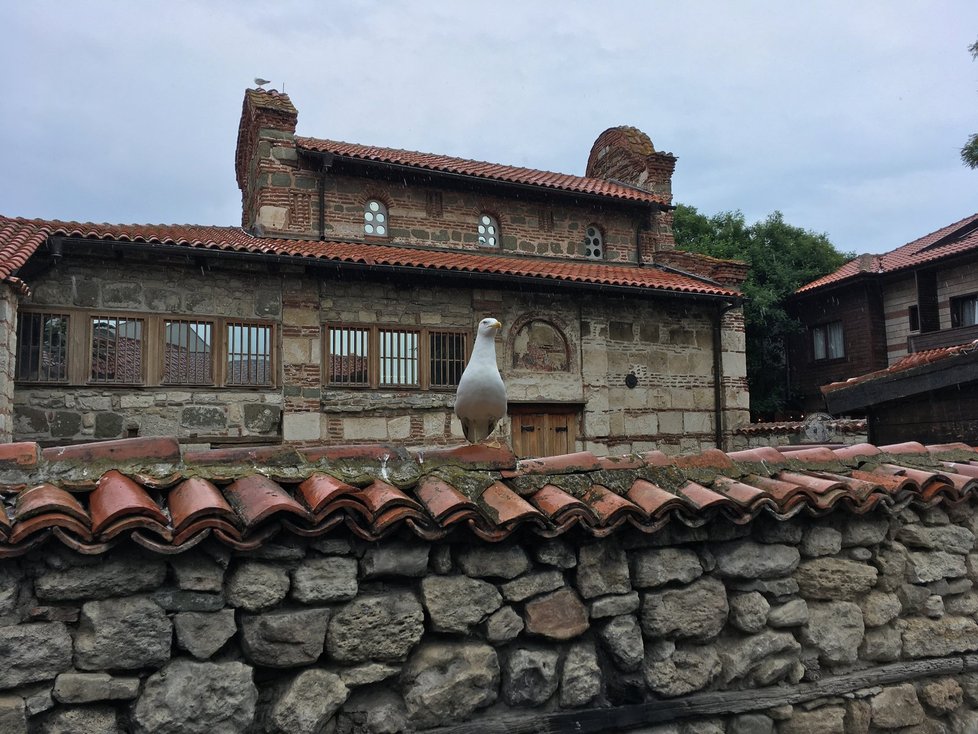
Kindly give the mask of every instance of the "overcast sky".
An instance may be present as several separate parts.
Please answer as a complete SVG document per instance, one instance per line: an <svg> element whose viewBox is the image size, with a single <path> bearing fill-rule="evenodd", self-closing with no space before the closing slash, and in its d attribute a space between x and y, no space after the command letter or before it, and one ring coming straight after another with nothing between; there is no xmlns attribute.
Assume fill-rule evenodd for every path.
<svg viewBox="0 0 978 734"><path fill-rule="evenodd" d="M234 148L244 89L259 75L289 94L299 111L299 134L582 174L592 142L607 127L626 124L645 130L657 148L678 155L673 197L708 214L740 209L751 222L780 209L789 223L827 234L840 251L883 252L978 211L978 173L960 164L959 149L978 128L978 65L966 50L978 37L978 4L974 0L802 2L499 0L290 1L34 2L0 3L0 67L6 70L0 113L4 175L0 177L0 214L119 223L240 224L240 195L234 179Z"/></svg>

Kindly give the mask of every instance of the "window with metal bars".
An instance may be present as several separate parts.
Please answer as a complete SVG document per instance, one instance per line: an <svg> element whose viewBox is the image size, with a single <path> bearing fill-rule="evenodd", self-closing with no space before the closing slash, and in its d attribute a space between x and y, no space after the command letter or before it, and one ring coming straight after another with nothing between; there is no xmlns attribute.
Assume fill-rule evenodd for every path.
<svg viewBox="0 0 978 734"><path fill-rule="evenodd" d="M92 332L91 343L90 382L101 384L139 384L143 382L143 344L144 320L139 318L104 316L93 316L90 321Z"/></svg>
<svg viewBox="0 0 978 734"><path fill-rule="evenodd" d="M324 363L326 367L326 384L339 387L427 389L451 389L457 385L468 356L468 334L460 330L351 325L328 325L326 330Z"/></svg>
<svg viewBox="0 0 978 734"><path fill-rule="evenodd" d="M226 385L267 385L272 383L271 342L272 333L270 325L235 322L227 322L225 334L226 340Z"/></svg>
<svg viewBox="0 0 978 734"><path fill-rule="evenodd" d="M365 387L370 385L369 361L371 352L369 348L370 330L366 328L348 327L330 327L327 335L328 343L327 380L329 384L337 385Z"/></svg>
<svg viewBox="0 0 978 734"><path fill-rule="evenodd" d="M429 370L430 378L429 383L431 387L453 387L457 385L465 366L466 360L466 340L464 334L456 332L429 331Z"/></svg>
<svg viewBox="0 0 978 734"><path fill-rule="evenodd" d="M162 383L167 384L213 384L213 355L212 351L214 324L210 321L163 319L163 368Z"/></svg>
<svg viewBox="0 0 978 734"><path fill-rule="evenodd" d="M381 386L419 387L418 365L419 361L419 332L405 329L380 328L378 332L379 342L379 363L380 367L379 382Z"/></svg>
<svg viewBox="0 0 978 734"><path fill-rule="evenodd" d="M21 312L17 320L16 362L15 379L36 382L62 382L67 380L67 349L69 316L65 314L43 313L25 313Z"/></svg>

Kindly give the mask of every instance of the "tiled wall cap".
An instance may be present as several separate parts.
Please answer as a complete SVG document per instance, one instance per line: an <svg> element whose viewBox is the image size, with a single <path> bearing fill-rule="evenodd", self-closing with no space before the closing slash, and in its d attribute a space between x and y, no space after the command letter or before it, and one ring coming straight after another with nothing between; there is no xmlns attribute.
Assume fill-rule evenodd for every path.
<svg viewBox="0 0 978 734"><path fill-rule="evenodd" d="M164 462L179 462L181 457L179 442L173 437L147 437L141 438L123 439L59 447L45 448L42 453L44 460L52 462L137 462L141 461Z"/></svg>
<svg viewBox="0 0 978 734"><path fill-rule="evenodd" d="M126 515L136 515L148 517L163 525L168 525L168 520L157 505L143 488L134 481L114 469L103 474L89 499L89 508L92 524L92 531L99 535L109 524Z"/></svg>
<svg viewBox="0 0 978 734"><path fill-rule="evenodd" d="M551 457L521 459L517 465L520 472L527 475L550 474L562 474L578 472L592 471L599 468L599 462L593 453L589 451L584 451Z"/></svg>
<svg viewBox="0 0 978 734"><path fill-rule="evenodd" d="M40 446L34 442L0 443L0 469L13 468L25 469L36 466L41 456Z"/></svg>
<svg viewBox="0 0 978 734"><path fill-rule="evenodd" d="M190 465L210 466L217 465L236 465L243 464L281 467L286 466L299 466L305 462L295 447L285 445L277 446L249 447L240 447L187 452L183 456L184 463Z"/></svg>

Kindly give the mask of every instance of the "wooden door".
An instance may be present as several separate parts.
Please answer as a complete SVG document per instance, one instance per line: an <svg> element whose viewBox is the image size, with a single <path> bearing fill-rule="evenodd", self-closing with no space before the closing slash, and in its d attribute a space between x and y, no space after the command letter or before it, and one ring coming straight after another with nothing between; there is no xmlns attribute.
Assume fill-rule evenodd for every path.
<svg viewBox="0 0 978 734"><path fill-rule="evenodd" d="M514 410L511 405L512 436L514 453L521 458L551 456L575 452L578 419L579 413L575 410L557 411L527 407Z"/></svg>

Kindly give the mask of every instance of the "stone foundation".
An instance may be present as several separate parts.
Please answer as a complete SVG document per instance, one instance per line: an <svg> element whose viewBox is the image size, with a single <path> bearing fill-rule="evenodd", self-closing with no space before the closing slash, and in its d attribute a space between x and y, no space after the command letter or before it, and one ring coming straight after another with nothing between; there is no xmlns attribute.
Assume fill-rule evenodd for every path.
<svg viewBox="0 0 978 734"><path fill-rule="evenodd" d="M460 534L455 542L431 544L395 537L371 545L339 531L320 539L285 538L249 552L231 552L209 540L182 555L164 556L124 545L95 558L48 545L1 564L0 729L5 732L323 732L375 734L445 727L455 732L566 730L675 733L978 732L978 655L978 595L973 587L978 574L973 506L921 508L861 517L840 511L825 518L779 521L764 514L746 527L717 522L696 529L674 524L651 536L623 529L600 541L579 533L549 542L527 535L493 546Z"/></svg>

